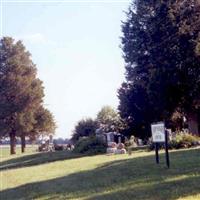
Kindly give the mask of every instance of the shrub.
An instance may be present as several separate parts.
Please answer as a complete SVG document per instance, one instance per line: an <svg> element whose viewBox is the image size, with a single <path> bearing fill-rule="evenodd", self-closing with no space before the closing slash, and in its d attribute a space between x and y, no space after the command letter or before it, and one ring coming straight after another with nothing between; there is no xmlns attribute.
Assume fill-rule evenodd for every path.
<svg viewBox="0 0 200 200"><path fill-rule="evenodd" d="M64 150L64 145L54 145L55 152L56 151L60 151Z"/></svg>
<svg viewBox="0 0 200 200"><path fill-rule="evenodd" d="M88 138L83 138L79 139L79 141L75 144L75 148L74 148L73 152L78 153L90 155L94 155L104 153L106 153L106 146L107 148L106 142L101 139L102 138L92 137L86 137Z"/></svg>
<svg viewBox="0 0 200 200"><path fill-rule="evenodd" d="M198 143L200 139L199 137L191 135L192 134L178 134L174 137L176 138L173 138L171 142L172 144L172 146L173 144L175 148L188 148L198 145Z"/></svg>
<svg viewBox="0 0 200 200"><path fill-rule="evenodd" d="M185 134L181 133L179 133L170 141L169 142L169 149L173 149L188 148L193 147L199 145L200 138L196 136L189 134L183 133ZM149 150L153 150L154 148L154 143L151 143L149 146ZM164 144L162 142L160 145L159 143L159 147L160 149L164 148Z"/></svg>
<svg viewBox="0 0 200 200"><path fill-rule="evenodd" d="M151 151L155 149L155 145L152 141L148 146L148 149ZM159 149L164 149L165 145L164 147L164 143L159 143L158 146Z"/></svg>
<svg viewBox="0 0 200 200"><path fill-rule="evenodd" d="M177 149L181 148L180 143L177 141L173 139L174 140L169 141L169 149Z"/></svg>

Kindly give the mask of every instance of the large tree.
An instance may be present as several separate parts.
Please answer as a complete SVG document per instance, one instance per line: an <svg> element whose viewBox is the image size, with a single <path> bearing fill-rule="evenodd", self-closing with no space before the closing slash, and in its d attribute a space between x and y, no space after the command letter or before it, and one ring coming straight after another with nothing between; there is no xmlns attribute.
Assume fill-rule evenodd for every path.
<svg viewBox="0 0 200 200"><path fill-rule="evenodd" d="M83 119L79 121L78 122L75 127L74 132L73 130L72 140L75 142L79 140L79 138L84 137L95 136L96 130L98 127L97 121L94 120L90 118L85 118L87 119Z"/></svg>
<svg viewBox="0 0 200 200"><path fill-rule="evenodd" d="M42 105L44 93L42 83L37 77L37 71L34 63L32 62L30 53L27 51L21 41L16 42L11 37L5 37L0 40L0 106L0 135L10 136L11 155L15 153L15 141L17 136L24 138L25 134L30 133L34 126L36 122L35 118L35 114L40 106Z"/></svg>
<svg viewBox="0 0 200 200"><path fill-rule="evenodd" d="M45 134L54 134L56 127L56 123L55 123L53 114L46 108L45 108L42 106L40 106L35 113L35 119L36 123L34 124L32 132L33 131L34 131L36 135Z"/></svg>
<svg viewBox="0 0 200 200"><path fill-rule="evenodd" d="M130 129L135 130L140 137L147 137L149 133L150 122L162 120L168 121L177 108L183 112L188 113L198 108L199 104L199 98L200 86L199 82L200 78L199 36L200 26L199 17L200 11L198 1L171 1L136 0L130 7L127 13L127 20L123 23L122 28L123 35L122 40L122 47L124 58L126 65L126 81L119 90L119 95L120 103L119 108L121 115L129 125Z"/></svg>
<svg viewBox="0 0 200 200"><path fill-rule="evenodd" d="M42 99L43 90L42 83L39 79L35 79L32 84L32 86L29 91L29 93L32 99L30 99L30 103L28 107L24 107L24 109L20 112L18 114L16 118L16 135L20 137L21 139L21 147L22 153L25 152L26 140L25 138L29 136L30 137L32 137L34 132L35 134L36 132L35 130L37 123L38 125L36 117L38 112L39 112L39 107L40 109L42 107L41 102L42 104Z"/></svg>
<svg viewBox="0 0 200 200"><path fill-rule="evenodd" d="M99 126L102 130L104 132L120 131L123 129L123 124L119 114L115 109L110 106L105 106L98 112L97 117L97 121Z"/></svg>
<svg viewBox="0 0 200 200"><path fill-rule="evenodd" d="M21 148L22 152L25 152L26 143L25 138L28 137L29 137L30 140L34 140L41 135L48 135L52 134L52 136L55 132L56 126L53 115L49 110L42 105L39 106L39 107L28 112L22 113L22 114L17 122L18 126L17 129L19 133L18 135L20 136L21 140Z"/></svg>

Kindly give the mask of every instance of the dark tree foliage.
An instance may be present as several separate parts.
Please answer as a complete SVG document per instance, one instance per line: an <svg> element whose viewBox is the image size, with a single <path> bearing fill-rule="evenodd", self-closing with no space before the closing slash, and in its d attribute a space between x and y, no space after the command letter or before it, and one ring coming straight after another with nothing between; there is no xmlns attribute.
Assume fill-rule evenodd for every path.
<svg viewBox="0 0 200 200"><path fill-rule="evenodd" d="M119 92L120 104L119 109L121 112L121 118L125 120L126 126L122 133L127 136L131 135L135 135L137 137L144 138L149 136L150 130L149 123L153 117L151 111L149 104L148 97L145 89L138 85L133 86L129 84L125 83L123 83L121 88L120 88L118 94Z"/></svg>
<svg viewBox="0 0 200 200"><path fill-rule="evenodd" d="M75 127L74 131L73 132L72 138L73 142L75 142L79 140L79 138L84 137L95 136L96 129L98 128L98 125L96 121L90 118L85 118L87 119L83 119L79 121Z"/></svg>
<svg viewBox="0 0 200 200"><path fill-rule="evenodd" d="M129 127L128 134L134 134L142 138L147 138L150 134L150 125L152 122L164 120L168 123L174 111L178 108L185 113L194 112L199 109L200 89L200 55L199 51L200 31L200 6L198 0L188 1L179 1L171 0L167 1L143 0L136 0L130 7L127 13L127 20L123 22L122 29L123 34L122 43L123 56L126 64L126 81L119 90L119 95L120 103L119 108L121 116L125 120Z"/></svg>
<svg viewBox="0 0 200 200"><path fill-rule="evenodd" d="M53 115L52 114L48 109L43 107L44 106L40 106L35 113L35 114L34 118L35 116L36 123L34 124L33 131L35 131L36 134L49 133L53 134L55 132L56 126Z"/></svg>
<svg viewBox="0 0 200 200"><path fill-rule="evenodd" d="M22 146L25 147L25 136L31 136L31 133L33 133L37 123L36 114L38 110L42 105L44 95L42 83L37 77L37 71L34 63L32 62L30 53L27 51L21 41L16 42L11 37L5 37L0 40L0 136L10 136L11 154L15 154L15 144L16 136L21 137L22 141ZM21 149L24 151L24 148Z"/></svg>

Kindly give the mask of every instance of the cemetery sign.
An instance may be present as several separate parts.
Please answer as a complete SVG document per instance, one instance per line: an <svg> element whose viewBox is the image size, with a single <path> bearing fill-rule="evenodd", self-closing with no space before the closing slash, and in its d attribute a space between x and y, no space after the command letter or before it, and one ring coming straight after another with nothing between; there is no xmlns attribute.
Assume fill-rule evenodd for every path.
<svg viewBox="0 0 200 200"><path fill-rule="evenodd" d="M153 142L157 143L164 142L165 142L165 127L163 122L159 122L161 123L152 124L151 127Z"/></svg>
<svg viewBox="0 0 200 200"><path fill-rule="evenodd" d="M168 149L168 132L165 128L165 126L164 122L160 122L152 124L151 125L152 137L155 148L156 163L159 164L159 143L164 143L165 149L166 164L168 168L170 167L170 163Z"/></svg>

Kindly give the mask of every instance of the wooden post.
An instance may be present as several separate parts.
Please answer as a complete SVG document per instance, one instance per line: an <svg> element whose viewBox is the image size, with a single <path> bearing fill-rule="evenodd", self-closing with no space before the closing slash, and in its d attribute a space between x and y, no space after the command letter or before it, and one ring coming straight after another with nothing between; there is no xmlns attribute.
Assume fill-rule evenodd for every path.
<svg viewBox="0 0 200 200"><path fill-rule="evenodd" d="M156 163L159 164L159 148L158 143L155 143L155 151L156 159Z"/></svg>
<svg viewBox="0 0 200 200"><path fill-rule="evenodd" d="M168 148L168 132L169 131L165 130L165 150L166 164L169 169L170 167L169 155Z"/></svg>

